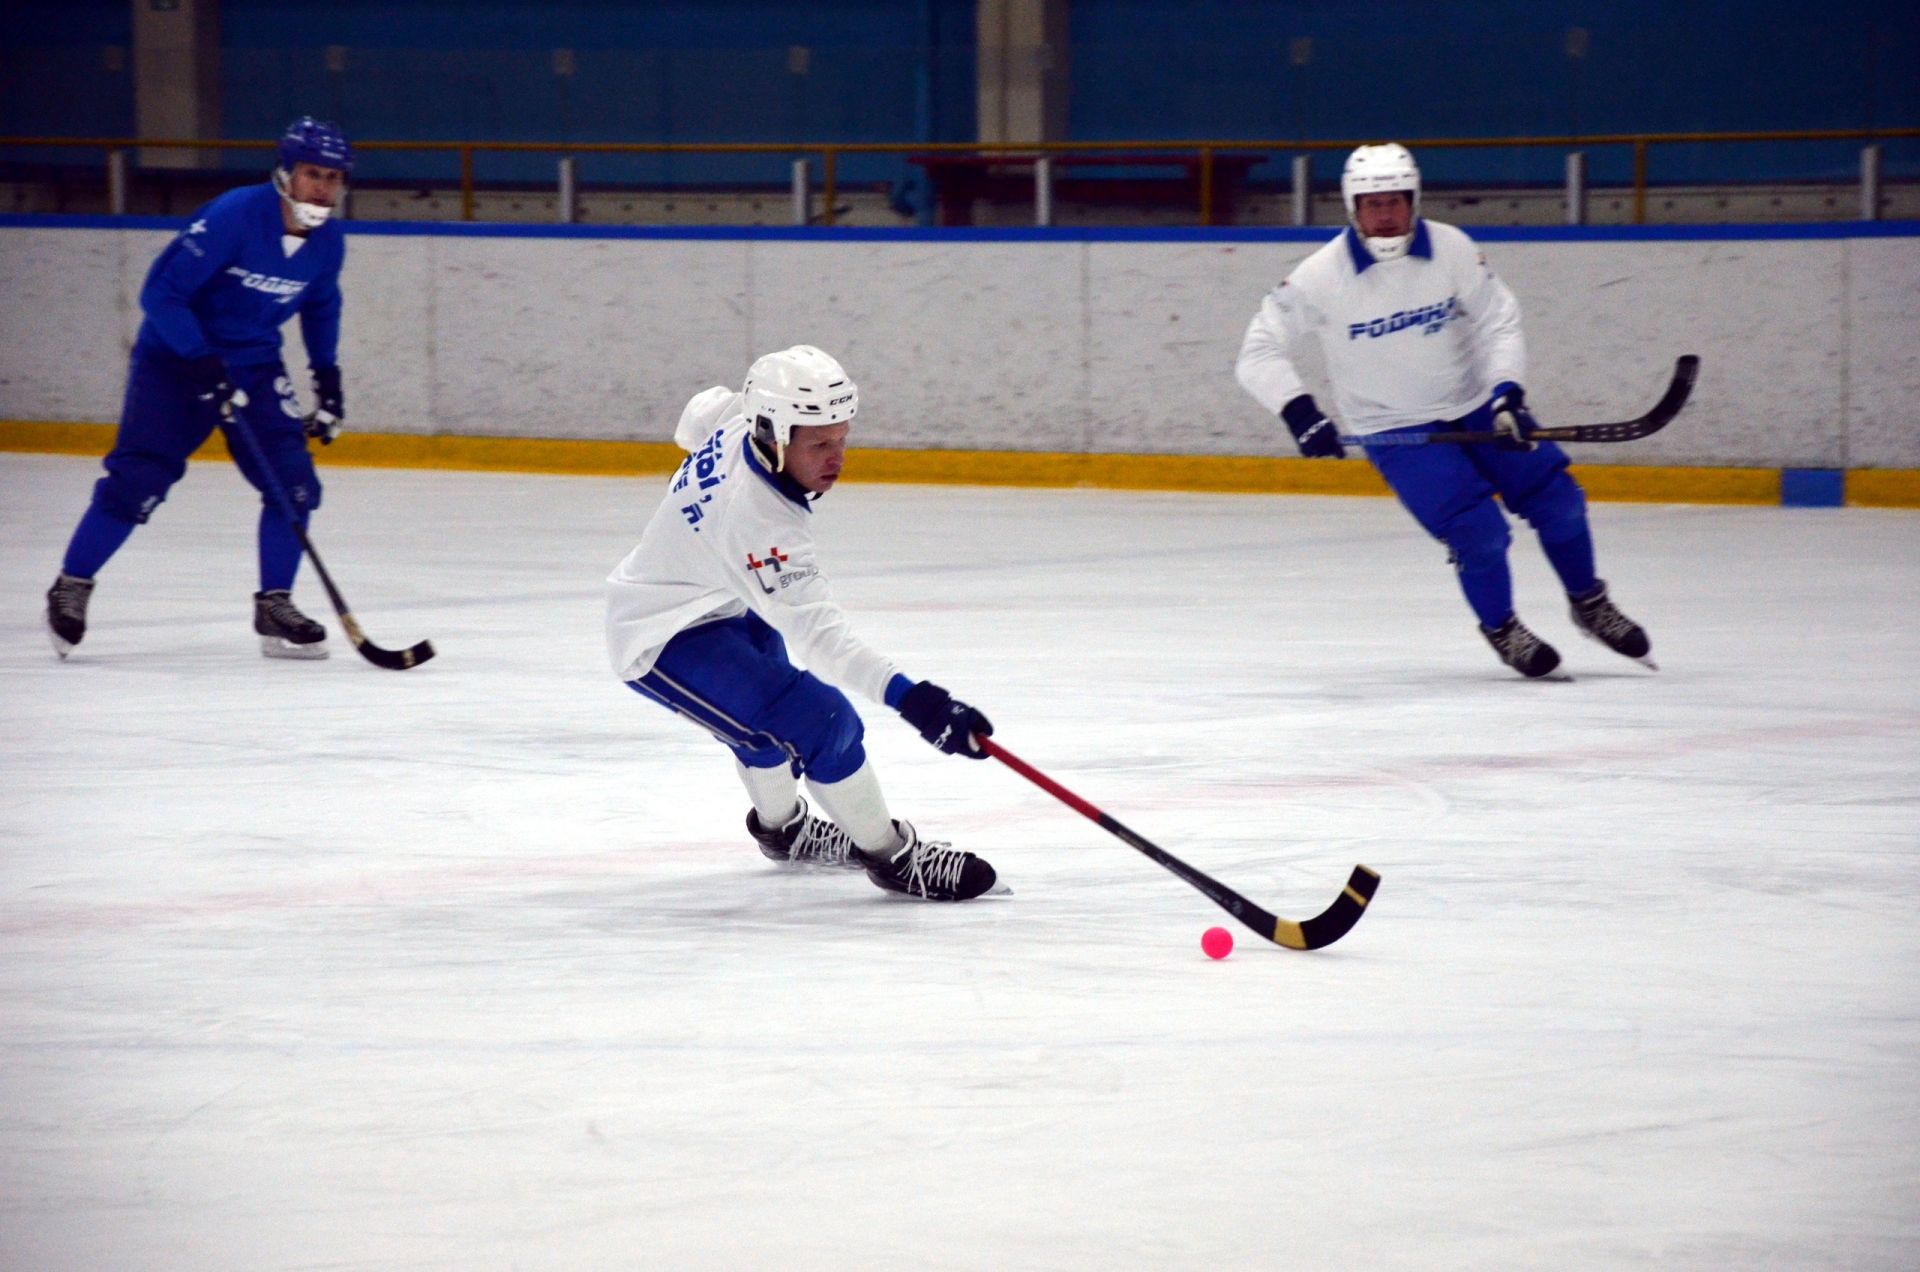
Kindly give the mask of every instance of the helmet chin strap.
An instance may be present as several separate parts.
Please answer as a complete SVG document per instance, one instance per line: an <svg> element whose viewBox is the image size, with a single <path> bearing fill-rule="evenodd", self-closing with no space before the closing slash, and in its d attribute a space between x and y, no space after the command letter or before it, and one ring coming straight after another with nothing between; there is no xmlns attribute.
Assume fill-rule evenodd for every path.
<svg viewBox="0 0 1920 1272"><path fill-rule="evenodd" d="M330 206L302 202L292 198L290 178L285 169L276 167L272 176L274 187L290 210L294 221L304 229L315 229L325 224L333 210Z"/></svg>

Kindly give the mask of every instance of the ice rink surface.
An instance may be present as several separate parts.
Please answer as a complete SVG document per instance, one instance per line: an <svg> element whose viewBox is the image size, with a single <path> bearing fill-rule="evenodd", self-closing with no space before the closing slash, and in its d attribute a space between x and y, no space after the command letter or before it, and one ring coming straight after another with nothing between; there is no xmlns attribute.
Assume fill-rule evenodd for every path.
<svg viewBox="0 0 1920 1272"><path fill-rule="evenodd" d="M38 611L98 466L79 457L0 456L0 1265L7 1269L796 1268L1912 1269L1920 1259L1920 515L1896 511L1596 505L1602 574L1654 637L1657 675L1577 637L1530 534L1515 542L1520 613L1567 656L1573 682L1523 683L1476 635L1439 550L1391 501L844 485L819 508L828 572L866 640L987 710L1002 742L1126 823L1274 911L1299 919L1329 904L1356 861L1385 877L1366 919L1326 952L1288 953L1241 932L1230 959L1207 961L1198 937L1227 917L1183 883L999 765L941 757L884 709L862 706L895 813L992 859L1014 894L950 908L892 900L856 874L783 872L755 851L728 758L708 737L625 690L604 665L599 582L639 534L663 481L331 469L314 539L372 639L393 648L431 637L440 658L397 675L355 657L309 568L295 595L335 633L328 663L265 661L250 629L255 498L228 464L200 464L99 579L87 641L62 665L47 646Z"/></svg>

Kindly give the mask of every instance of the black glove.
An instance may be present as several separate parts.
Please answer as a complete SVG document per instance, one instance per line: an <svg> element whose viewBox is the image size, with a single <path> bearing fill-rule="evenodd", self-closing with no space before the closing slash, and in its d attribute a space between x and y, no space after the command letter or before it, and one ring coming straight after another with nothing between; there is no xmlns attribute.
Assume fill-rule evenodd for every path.
<svg viewBox="0 0 1920 1272"><path fill-rule="evenodd" d="M1493 430L1498 440L1494 443L1499 450L1530 451L1537 445L1531 439L1540 426L1524 403L1524 389L1512 382L1502 382L1494 388L1488 404Z"/></svg>
<svg viewBox="0 0 1920 1272"><path fill-rule="evenodd" d="M1303 394L1289 401L1282 409L1281 416L1291 432L1302 455L1311 458L1341 458L1345 453L1334 422L1321 411L1311 395Z"/></svg>
<svg viewBox="0 0 1920 1272"><path fill-rule="evenodd" d="M210 354L187 362L187 372L199 400L211 403L223 418L230 418L234 410L247 406L248 398L245 392L232 384L226 363L216 355Z"/></svg>
<svg viewBox="0 0 1920 1272"><path fill-rule="evenodd" d="M324 445L330 444L340 432L344 421L344 401L341 372L337 365L312 367L316 408L304 421L306 436L317 439Z"/></svg>
<svg viewBox="0 0 1920 1272"><path fill-rule="evenodd" d="M900 714L930 743L944 753L983 760L988 757L972 743L972 734L989 735L993 732L991 723L983 713L966 703L951 697L947 690L929 681L920 681L907 690L898 707Z"/></svg>

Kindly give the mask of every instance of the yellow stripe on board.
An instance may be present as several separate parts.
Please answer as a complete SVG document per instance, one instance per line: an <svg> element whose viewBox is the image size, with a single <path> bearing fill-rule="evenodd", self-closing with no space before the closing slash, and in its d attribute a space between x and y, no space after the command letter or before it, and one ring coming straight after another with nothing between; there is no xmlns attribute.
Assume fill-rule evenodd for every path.
<svg viewBox="0 0 1920 1272"><path fill-rule="evenodd" d="M847 480L902 483L1274 494L1385 495L1387 488L1370 466L1356 459L1338 463L1297 458L875 449L855 449L848 459ZM331 447L314 449L322 466L414 468L619 476L670 472L684 456L674 444L653 442L366 433L347 432ZM1593 500L1690 503L1779 504L1781 476L1775 468L1576 466L1575 473ZM102 456L111 447L113 425L0 420L0 451ZM1846 476L1847 503L1855 506L1920 507L1920 470L1851 470ZM224 439L216 432L197 457L226 458Z"/></svg>
<svg viewBox="0 0 1920 1272"><path fill-rule="evenodd" d="M1845 476L1845 501L1850 506L1877 507L1920 507L1920 470L1849 470Z"/></svg>

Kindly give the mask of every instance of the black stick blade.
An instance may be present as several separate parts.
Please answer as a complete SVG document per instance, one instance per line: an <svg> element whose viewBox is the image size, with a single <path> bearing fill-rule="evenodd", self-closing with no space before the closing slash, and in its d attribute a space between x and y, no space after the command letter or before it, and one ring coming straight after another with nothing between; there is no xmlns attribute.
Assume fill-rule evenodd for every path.
<svg viewBox="0 0 1920 1272"><path fill-rule="evenodd" d="M1364 865L1356 865L1345 888L1328 908L1312 918L1298 922L1276 918L1269 939L1286 948L1297 950L1316 950L1336 942L1358 923L1379 885L1380 875Z"/></svg>
<svg viewBox="0 0 1920 1272"><path fill-rule="evenodd" d="M429 641L421 641L403 650L395 651L381 647L368 640L351 614L341 607L340 616L344 629L358 652L369 662L384 669L395 670L408 670L433 658L436 652Z"/></svg>
<svg viewBox="0 0 1920 1272"><path fill-rule="evenodd" d="M1660 430L1677 417L1689 398L1698 375L1700 360L1697 355L1688 354L1678 357L1672 378L1660 401L1641 417L1625 421L1540 429L1535 435L1538 439L1605 443L1638 440Z"/></svg>

